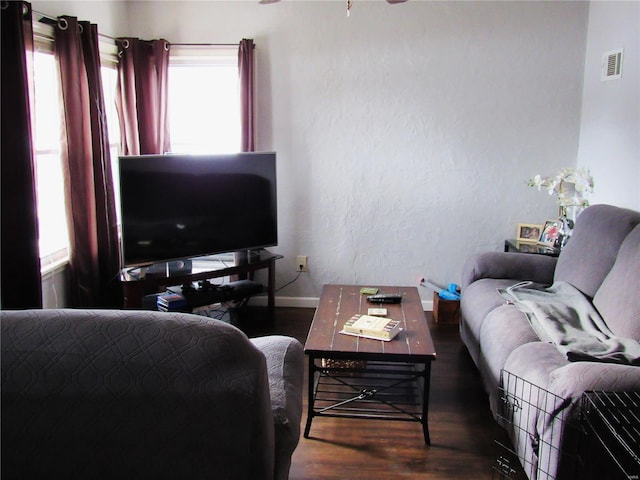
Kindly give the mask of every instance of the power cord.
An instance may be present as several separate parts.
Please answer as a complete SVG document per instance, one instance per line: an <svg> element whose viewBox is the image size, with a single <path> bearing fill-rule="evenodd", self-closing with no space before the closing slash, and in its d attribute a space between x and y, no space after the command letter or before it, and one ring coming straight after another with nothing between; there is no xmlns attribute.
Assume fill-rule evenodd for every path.
<svg viewBox="0 0 640 480"><path fill-rule="evenodd" d="M300 270L296 273L298 274L292 280L280 287L275 290L274 292L278 292L283 289L292 284L296 282L304 271Z"/></svg>

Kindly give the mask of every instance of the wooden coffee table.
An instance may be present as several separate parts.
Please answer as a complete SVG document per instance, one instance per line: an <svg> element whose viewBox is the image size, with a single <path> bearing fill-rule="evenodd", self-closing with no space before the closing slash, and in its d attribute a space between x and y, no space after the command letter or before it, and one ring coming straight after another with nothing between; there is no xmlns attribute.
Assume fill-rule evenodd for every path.
<svg viewBox="0 0 640 480"><path fill-rule="evenodd" d="M370 304L365 295L360 294L361 286L345 285L325 285L304 348L309 360L308 412L304 436L308 438L313 418L322 416L421 422L426 444L430 444L428 421L429 388L431 363L437 357L418 292L416 287L379 287L379 293L400 294L403 298L400 304ZM403 330L392 340L387 342L346 335L339 333L346 321L357 313L366 314L369 307L382 307L387 309L387 317L401 321Z"/></svg>

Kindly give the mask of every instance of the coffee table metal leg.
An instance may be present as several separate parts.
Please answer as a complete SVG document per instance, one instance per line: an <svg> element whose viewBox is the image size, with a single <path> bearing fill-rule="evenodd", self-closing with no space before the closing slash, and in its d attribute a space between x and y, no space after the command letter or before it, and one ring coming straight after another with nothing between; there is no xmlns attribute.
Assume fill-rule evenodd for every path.
<svg viewBox="0 0 640 480"><path fill-rule="evenodd" d="M304 438L308 438L312 420L313 418L314 406L315 394L314 396L315 382L315 357L309 354L308 383L308 406L307 419L305 428L304 433Z"/></svg>
<svg viewBox="0 0 640 480"><path fill-rule="evenodd" d="M422 417L422 426L426 445L431 445L428 423L429 396L430 390L430 378L431 362L427 361L424 365L424 375L423 398L423 404L422 408L423 412Z"/></svg>

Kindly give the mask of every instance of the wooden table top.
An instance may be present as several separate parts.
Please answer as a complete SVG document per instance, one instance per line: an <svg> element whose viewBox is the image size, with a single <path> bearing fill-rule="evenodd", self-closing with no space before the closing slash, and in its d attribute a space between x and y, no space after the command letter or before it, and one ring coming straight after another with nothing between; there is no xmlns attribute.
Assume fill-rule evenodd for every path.
<svg viewBox="0 0 640 480"><path fill-rule="evenodd" d="M436 354L418 291L416 287L395 287L385 286L379 287L379 293L403 295L402 303L396 304L372 304L367 301L367 295L360 294L361 286L347 285L325 285L305 344L305 353L318 357L406 362L423 362L435 360ZM355 314L366 314L369 307L378 307L387 308L387 318L401 321L403 330L391 341L373 340L339 333L345 322Z"/></svg>

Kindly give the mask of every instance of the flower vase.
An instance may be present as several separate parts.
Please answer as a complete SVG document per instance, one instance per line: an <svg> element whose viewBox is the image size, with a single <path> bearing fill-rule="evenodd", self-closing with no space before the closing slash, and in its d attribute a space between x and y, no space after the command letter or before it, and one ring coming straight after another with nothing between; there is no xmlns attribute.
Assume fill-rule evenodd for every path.
<svg viewBox="0 0 640 480"><path fill-rule="evenodd" d="M574 203L563 208L565 212L564 216L570 223L571 231L577 219L580 214L588 205L588 203L580 198L574 199Z"/></svg>
<svg viewBox="0 0 640 480"><path fill-rule="evenodd" d="M558 234L554 242L554 247L561 250L565 247L567 243L571 236L574 225L575 224L574 219L569 217L568 213L569 207L560 206L559 209L558 230Z"/></svg>

